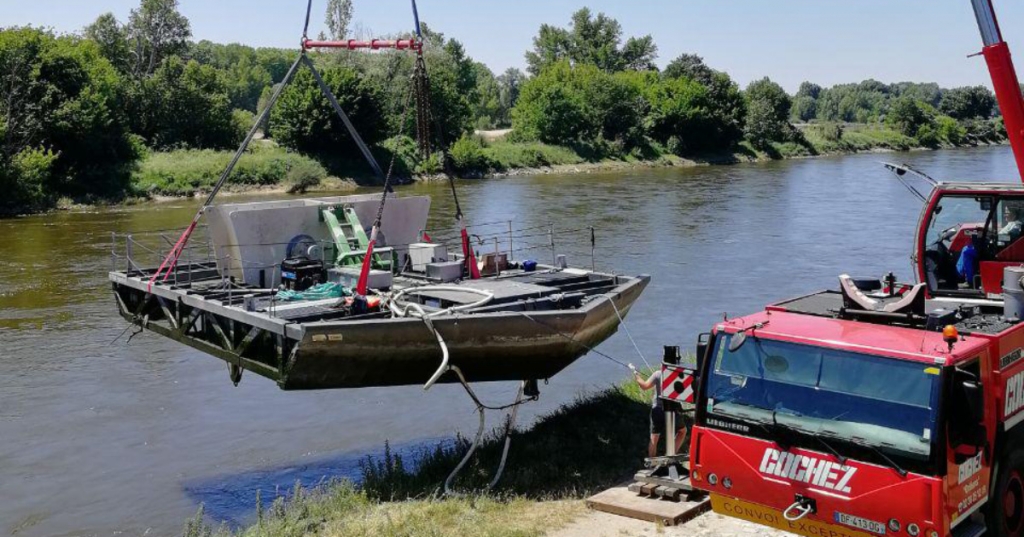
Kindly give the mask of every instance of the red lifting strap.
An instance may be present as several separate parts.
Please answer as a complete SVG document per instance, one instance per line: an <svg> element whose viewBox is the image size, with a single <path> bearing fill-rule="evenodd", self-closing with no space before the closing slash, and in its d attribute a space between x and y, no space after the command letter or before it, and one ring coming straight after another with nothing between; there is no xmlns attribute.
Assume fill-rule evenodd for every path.
<svg viewBox="0 0 1024 537"><path fill-rule="evenodd" d="M422 50L422 42L413 39L397 40L382 40L374 39L369 41L357 40L327 41L321 41L308 39L304 39L302 45L305 50L317 48L334 48L351 50L362 49L370 49L374 50L383 49L412 50Z"/></svg>

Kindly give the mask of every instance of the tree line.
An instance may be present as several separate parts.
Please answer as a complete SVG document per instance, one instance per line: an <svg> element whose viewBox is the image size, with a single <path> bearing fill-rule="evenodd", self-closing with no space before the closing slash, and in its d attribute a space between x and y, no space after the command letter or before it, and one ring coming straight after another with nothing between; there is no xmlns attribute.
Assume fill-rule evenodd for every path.
<svg viewBox="0 0 1024 537"><path fill-rule="evenodd" d="M574 13L566 28L543 24L526 54L527 73L512 68L499 75L468 55L461 43L423 25L430 84L429 103L440 127L433 142L439 147L451 147L452 162L463 170L489 167L472 130L513 127L509 142L535 142L568 147L587 158L637 156L645 159L667 152L683 156L735 150L743 144L767 152L778 144L805 144L803 123L822 123L833 138L841 137L843 123L883 124L928 146L996 136L1001 128L993 94L983 87L945 90L933 84L863 82L825 88L805 82L793 97L768 77L740 88L727 73L711 68L697 55L684 54L658 69L656 44L650 35L625 38L617 20L585 8ZM133 193L132 175L148 153L180 149L231 149L236 147L296 58L299 51L192 40L190 21L179 12L177 0L142 0L125 21L105 13L77 34L58 35L44 29L25 27L0 29L0 190L0 214L48 208L61 196L79 200L118 197ZM394 155L406 171L437 172L445 164L443 152L421 160L411 137L415 115L408 111L415 57L405 52L383 51L375 53L319 52L309 54L364 138L384 160ZM360 156L309 72L301 69L263 126L264 136L289 150L312 156L332 170L348 170ZM330 0L325 18L330 38L351 38L352 0Z"/></svg>

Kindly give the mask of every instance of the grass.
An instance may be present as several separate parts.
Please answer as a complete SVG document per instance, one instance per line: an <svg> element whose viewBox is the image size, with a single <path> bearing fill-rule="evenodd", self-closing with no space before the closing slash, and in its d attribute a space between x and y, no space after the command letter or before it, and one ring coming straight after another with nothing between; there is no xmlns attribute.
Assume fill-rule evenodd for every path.
<svg viewBox="0 0 1024 537"><path fill-rule="evenodd" d="M646 450L648 427L648 397L631 380L622 385L575 401L542 418L529 430L514 434L505 472L497 488L488 494L470 494L454 498L441 498L442 483L464 454L469 444L462 438L425 449L406 462L386 448L384 457L363 461L361 488L347 482L336 482L312 489L296 488L289 499L277 498L268 509L260 509L254 525L234 533L225 528L215 530L204 522L202 510L185 526L185 537L228 536L260 537L339 536L453 536L536 537L567 523L585 511L580 499L622 481L637 471ZM454 485L459 491L479 490L490 480L498 464L504 440L497 429L488 436Z"/></svg>
<svg viewBox="0 0 1024 537"><path fill-rule="evenodd" d="M495 169L503 171L520 168L534 168L558 165L570 165L583 163L585 159L573 149L565 147L545 144L538 142L519 142L497 141L491 143L483 148L483 154L492 164Z"/></svg>
<svg viewBox="0 0 1024 537"><path fill-rule="evenodd" d="M233 152L208 150L178 150L169 152L153 153L146 157L132 179L137 192L151 195L188 196L208 190L215 184L233 156ZM288 152L275 146L267 145L254 148L242 156L228 182L228 187L233 189L275 186L285 186L290 192L301 192L318 184L329 175L321 164L308 157Z"/></svg>

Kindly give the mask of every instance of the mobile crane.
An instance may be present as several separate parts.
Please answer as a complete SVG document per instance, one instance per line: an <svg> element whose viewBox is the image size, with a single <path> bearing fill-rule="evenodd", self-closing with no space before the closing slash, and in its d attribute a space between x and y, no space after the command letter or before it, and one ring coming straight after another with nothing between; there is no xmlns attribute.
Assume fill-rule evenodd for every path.
<svg viewBox="0 0 1024 537"><path fill-rule="evenodd" d="M1024 536L1024 315L1024 185L1016 183L935 183L920 216L912 259L919 284L899 284L891 273L880 281L839 276L839 291L824 291L776 303L753 315L723 320L697 342L695 422L691 438L689 468L692 485L709 493L714 511L810 537L918 536ZM971 0L984 43L982 53L988 65L1018 169L1024 178L1024 102L1007 45L1004 41L990 0Z"/></svg>

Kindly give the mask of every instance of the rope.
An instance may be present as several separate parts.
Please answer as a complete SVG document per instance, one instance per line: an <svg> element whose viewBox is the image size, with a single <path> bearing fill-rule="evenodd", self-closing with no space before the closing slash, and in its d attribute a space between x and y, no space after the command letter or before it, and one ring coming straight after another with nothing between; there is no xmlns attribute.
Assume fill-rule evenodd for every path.
<svg viewBox="0 0 1024 537"><path fill-rule="evenodd" d="M524 312L518 312L531 321L547 328L556 334L584 348L589 352L594 353L615 363L627 369L630 369L628 364L593 348L577 340L573 337L564 333L553 327L535 319L526 313Z"/></svg>
<svg viewBox="0 0 1024 537"><path fill-rule="evenodd" d="M634 346L634 348L649 370L653 370L653 368L644 356L636 342L632 336L614 300L609 296L608 298L628 338Z"/></svg>

